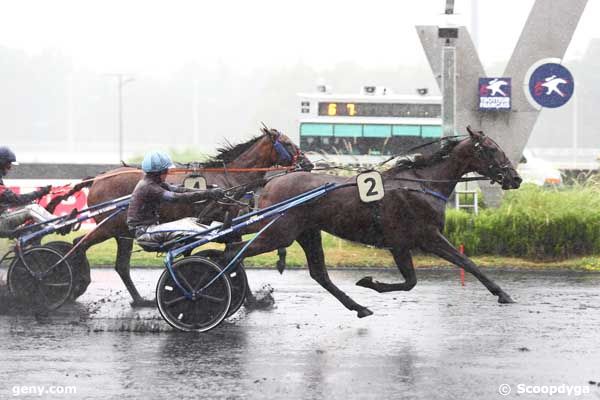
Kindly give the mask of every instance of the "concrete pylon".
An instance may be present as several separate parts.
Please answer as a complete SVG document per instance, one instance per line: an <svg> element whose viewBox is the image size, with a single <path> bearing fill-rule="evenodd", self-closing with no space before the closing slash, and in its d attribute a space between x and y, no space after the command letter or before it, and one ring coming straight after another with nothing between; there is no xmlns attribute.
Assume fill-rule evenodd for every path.
<svg viewBox="0 0 600 400"><path fill-rule="evenodd" d="M531 66L542 59L549 58L562 59L588 0L552 0L551 4L546 0L536 0L512 55L502 76L512 78L512 110L508 112L478 111L478 78L487 76L469 33L465 27L459 27L458 38L455 42L456 50L456 127L460 133L468 124L481 129L499 143L514 165L518 163L540 112L530 104L525 93L524 80ZM438 38L438 26L417 26L416 28L433 73L441 90L442 56L443 39ZM487 205L496 206L500 204L502 193L498 187L483 183L481 186Z"/></svg>

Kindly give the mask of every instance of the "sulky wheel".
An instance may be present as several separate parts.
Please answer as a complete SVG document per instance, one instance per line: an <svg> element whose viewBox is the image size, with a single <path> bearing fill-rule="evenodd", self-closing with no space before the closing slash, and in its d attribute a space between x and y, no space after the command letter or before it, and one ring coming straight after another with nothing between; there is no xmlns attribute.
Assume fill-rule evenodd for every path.
<svg viewBox="0 0 600 400"><path fill-rule="evenodd" d="M7 267L9 267L16 255L15 251L11 248L8 252L4 254L0 260L0 268Z"/></svg>
<svg viewBox="0 0 600 400"><path fill-rule="evenodd" d="M66 260L62 260L63 256L59 251L45 246L36 246L24 250L22 257L16 257L9 267L7 279L9 290L16 296L34 305L50 310L58 308L69 298L73 283L72 271L70 265Z"/></svg>
<svg viewBox="0 0 600 400"><path fill-rule="evenodd" d="M58 251L64 255L68 253L72 248L74 246L70 243L65 241L51 241L43 244L45 245L43 246L49 247L53 249Z"/></svg>
<svg viewBox="0 0 600 400"><path fill-rule="evenodd" d="M230 308L226 318L236 313L242 306L245 300L248 288L247 276L242 262L240 261L237 266L227 273L229 277L232 288L232 299ZM215 249L210 249L197 252L195 255L207 258L221 266L223 269L223 252Z"/></svg>
<svg viewBox="0 0 600 400"><path fill-rule="evenodd" d="M90 282L90 264L85 254L82 254L76 251L71 254L68 258L69 265L72 267L73 281L73 287L71 293L71 299L75 300L85 292ZM64 256L73 248L73 244L63 241L51 241L44 244L44 246L52 248L60 252Z"/></svg>
<svg viewBox="0 0 600 400"><path fill-rule="evenodd" d="M206 258L192 256L181 259L172 265L177 281L189 292L196 292L193 298L186 297L181 289L174 281L168 269L163 272L157 284L156 293L157 304L162 317L172 326L180 330L187 331L205 332L217 326L227 316L231 303L231 284L227 274L219 275L222 271L218 265ZM207 283L219 276L211 285L200 291Z"/></svg>

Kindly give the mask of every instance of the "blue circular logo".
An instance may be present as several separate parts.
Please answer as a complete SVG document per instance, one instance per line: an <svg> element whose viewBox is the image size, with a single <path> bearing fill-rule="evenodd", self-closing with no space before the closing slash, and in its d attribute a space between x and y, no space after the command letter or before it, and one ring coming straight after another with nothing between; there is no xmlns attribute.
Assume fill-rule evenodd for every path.
<svg viewBox="0 0 600 400"><path fill-rule="evenodd" d="M535 69L529 79L529 91L532 97L537 103L543 107L552 108L560 107L567 103L572 96L574 91L574 80L572 75L568 69L561 64L553 63L547 63L541 65Z"/></svg>

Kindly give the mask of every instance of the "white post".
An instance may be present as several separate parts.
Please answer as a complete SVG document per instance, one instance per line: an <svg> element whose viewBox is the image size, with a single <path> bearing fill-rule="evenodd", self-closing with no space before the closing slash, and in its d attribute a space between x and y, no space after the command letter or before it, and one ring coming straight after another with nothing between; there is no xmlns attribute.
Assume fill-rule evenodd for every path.
<svg viewBox="0 0 600 400"><path fill-rule="evenodd" d="M449 46L450 39L447 39L446 45L443 48L442 60L443 64L442 84L443 92L442 117L443 121L443 136L455 136L455 101L456 95L455 91L456 81L455 69L456 65L455 54L456 50L454 46Z"/></svg>
<svg viewBox="0 0 600 400"><path fill-rule="evenodd" d="M441 76L442 96L442 136L454 136L456 131L455 129L456 101L456 48L453 40L456 40L458 36L458 28L450 28L450 18L454 13L454 0L446 0L445 10L446 20L446 29L438 29L438 36L444 39L444 45L442 49L442 72Z"/></svg>

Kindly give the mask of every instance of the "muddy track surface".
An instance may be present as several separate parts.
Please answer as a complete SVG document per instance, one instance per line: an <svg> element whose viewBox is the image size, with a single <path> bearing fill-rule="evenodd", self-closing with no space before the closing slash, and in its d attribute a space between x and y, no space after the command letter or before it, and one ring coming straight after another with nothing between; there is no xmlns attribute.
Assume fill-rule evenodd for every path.
<svg viewBox="0 0 600 400"><path fill-rule="evenodd" d="M249 281L254 289L269 283L273 288L274 306L258 311L242 310L215 330L205 334L185 334L172 331L154 308L131 309L127 293L113 270L93 270L93 282L88 292L77 302L45 316L18 309L3 295L0 309L0 398L12 397L19 387L45 387L43 396L21 395L21 398L88 398L92 399L177 398L263 398L344 399L354 398L443 399L488 399L516 397L519 385L575 386L587 392L575 398L600 398L600 341L600 274L545 272L490 272L490 276L519 303L503 306L469 275L465 287L460 286L458 271L418 271L419 282L413 291L381 294L353 285L365 274L386 281L398 280L397 273L386 271L331 271L332 280L355 300L375 311L372 317L358 319L309 278L307 271L286 271L282 277L274 271L248 270ZM151 297L161 270L134 270L133 278L145 296ZM47 392L52 385L76 387L76 394L54 395ZM499 395L499 385L510 384L513 393L507 397ZM548 395L524 393L517 398L548 399ZM566 395L556 395L551 398L574 398Z"/></svg>

